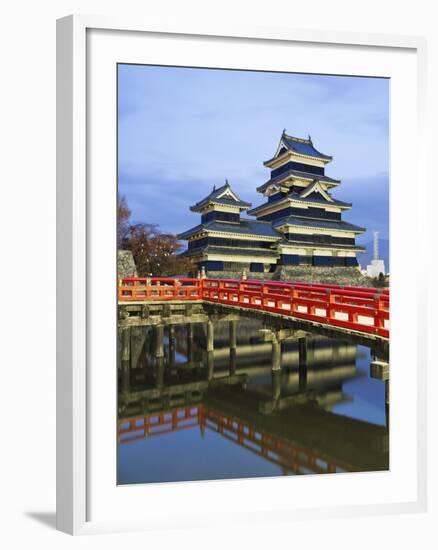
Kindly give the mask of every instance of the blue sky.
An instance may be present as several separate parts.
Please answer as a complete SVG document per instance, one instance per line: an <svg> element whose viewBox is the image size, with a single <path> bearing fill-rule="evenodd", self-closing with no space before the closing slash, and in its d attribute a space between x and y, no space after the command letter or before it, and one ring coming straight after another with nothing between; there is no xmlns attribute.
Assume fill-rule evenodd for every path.
<svg viewBox="0 0 438 550"><path fill-rule="evenodd" d="M119 136L119 192L125 196L132 211L133 222L157 223L163 231L176 233L198 224L199 216L189 211L189 206L206 196L214 185L221 186L227 178L238 195L255 206L265 201L255 188L269 179L269 171L262 162L272 157L284 128L292 135L304 137L310 134L317 149L335 158L326 169L326 174L342 181L341 186L333 192L333 196L353 203L353 207L343 218L367 228L369 233L359 238L360 242L371 241L371 230L378 229L384 239L388 237L388 141L389 81L385 79L202 69L132 65L119 65L119 103L118 108Z"/></svg>

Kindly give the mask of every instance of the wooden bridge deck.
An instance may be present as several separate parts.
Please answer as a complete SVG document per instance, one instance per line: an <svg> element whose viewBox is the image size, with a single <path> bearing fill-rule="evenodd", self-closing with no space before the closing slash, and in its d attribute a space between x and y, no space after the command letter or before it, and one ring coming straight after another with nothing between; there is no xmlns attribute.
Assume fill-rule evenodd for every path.
<svg viewBox="0 0 438 550"><path fill-rule="evenodd" d="M165 317L170 324L206 322L208 315L217 314L221 315L232 314L263 318L266 324L283 325L292 323L306 331L318 333L333 337L347 335L358 343L382 348L387 355L389 348L389 315L390 295L387 289L368 288L265 281L242 281L219 279L126 278L119 281L119 318L124 325L145 324L159 324Z"/></svg>

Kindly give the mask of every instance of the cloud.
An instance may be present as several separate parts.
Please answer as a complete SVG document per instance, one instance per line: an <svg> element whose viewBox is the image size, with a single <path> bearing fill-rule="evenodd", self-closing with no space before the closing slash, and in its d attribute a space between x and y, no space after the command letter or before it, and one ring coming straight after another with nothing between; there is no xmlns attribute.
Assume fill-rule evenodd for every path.
<svg viewBox="0 0 438 550"><path fill-rule="evenodd" d="M197 223L198 217L188 211L188 207L209 193L213 185L221 185L227 177L238 194L255 205L264 199L254 189L269 178L269 172L262 162L273 155L284 126L293 135L306 136L310 133L317 149L334 157L334 162L327 167L327 174L344 181L336 195L355 204L346 217L359 225L384 227L387 208L387 189L388 153L388 81L383 79L160 67L119 65L119 190L125 194L136 220L159 224L167 231L179 231Z"/></svg>
<svg viewBox="0 0 438 550"><path fill-rule="evenodd" d="M342 200L348 201L353 203L353 207L342 217L347 221L349 221L367 229L367 233L358 237L358 242L365 242L370 239L374 230L379 230L382 237L388 238L389 234L389 179L388 174L382 173L370 177L360 178L353 178L346 182L342 183L338 190L332 194Z"/></svg>

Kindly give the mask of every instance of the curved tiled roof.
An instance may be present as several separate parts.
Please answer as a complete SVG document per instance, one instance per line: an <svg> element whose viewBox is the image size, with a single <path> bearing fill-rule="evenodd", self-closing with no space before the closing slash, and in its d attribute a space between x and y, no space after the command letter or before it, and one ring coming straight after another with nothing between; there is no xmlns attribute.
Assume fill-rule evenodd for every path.
<svg viewBox="0 0 438 550"><path fill-rule="evenodd" d="M278 204L284 202L287 206L287 198L297 202L308 203L314 203L320 205L346 207L348 208L352 206L352 204L341 201L334 199L329 202L325 198L318 194L313 194L313 196L309 196L304 198L297 194L293 193L289 195L286 195L277 201L266 202L246 212L250 215L255 215L264 209L269 206L278 206Z"/></svg>
<svg viewBox="0 0 438 550"><path fill-rule="evenodd" d="M217 254L228 255L242 255L254 257L262 257L271 256L274 258L278 258L279 254L276 250L272 249L246 248L230 247L226 247L211 245L206 245L206 246L193 249L189 249L183 252L182 255L187 256L194 256L198 255L202 253Z"/></svg>
<svg viewBox="0 0 438 550"><path fill-rule="evenodd" d="M263 193L270 185L278 183L290 177L303 178L311 180L315 179L324 183L339 184L341 180L337 180L324 175L316 175L312 173L296 170L289 170L267 181L256 189L258 192Z"/></svg>
<svg viewBox="0 0 438 550"><path fill-rule="evenodd" d="M281 235L275 230L270 222L259 221L242 218L241 217L240 224L234 223L227 223L214 220L203 224L200 224L178 235L178 239L187 239L189 236L202 230L223 232L246 235L254 235L266 237L275 237L280 239Z"/></svg>
<svg viewBox="0 0 438 550"><path fill-rule="evenodd" d="M334 249L332 248L340 249L360 251L365 251L365 248L359 245L355 244L348 245L344 244L332 243L320 243L294 240L290 239L284 239L278 244L287 245L302 248L323 248Z"/></svg>
<svg viewBox="0 0 438 550"><path fill-rule="evenodd" d="M284 131L282 138L282 143L287 146L288 149L297 153L308 156L324 159L332 159L332 157L321 153L314 146L312 141L309 135L308 139L299 138L292 136L287 135Z"/></svg>
<svg viewBox="0 0 438 550"><path fill-rule="evenodd" d="M366 231L366 229L360 227L345 221L331 220L323 220L300 217L292 215L272 222L273 227L279 227L283 225L291 225L315 228L320 228L351 231L361 233Z"/></svg>
<svg viewBox="0 0 438 550"><path fill-rule="evenodd" d="M233 206L237 206L243 209L251 208L251 203L243 201L232 190L230 185L227 180L224 185L217 189L213 188L212 192L206 197L194 205L189 208L193 211L196 211L209 203L221 204ZM228 197L224 198L220 196L229 190L237 199L237 200Z"/></svg>
<svg viewBox="0 0 438 550"><path fill-rule="evenodd" d="M315 158L321 160L328 162L332 160L333 156L326 155L317 150L314 146L309 134L308 139L300 138L286 134L285 129L281 135L280 144L274 157L265 162L265 164L269 163L283 154L283 148L296 153L297 154Z"/></svg>

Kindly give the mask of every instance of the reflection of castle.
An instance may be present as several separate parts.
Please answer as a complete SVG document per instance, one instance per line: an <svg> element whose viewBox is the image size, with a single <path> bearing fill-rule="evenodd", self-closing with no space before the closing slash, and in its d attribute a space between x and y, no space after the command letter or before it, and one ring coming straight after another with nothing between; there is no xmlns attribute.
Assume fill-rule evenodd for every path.
<svg viewBox="0 0 438 550"><path fill-rule="evenodd" d="M281 343L281 369L276 363L271 344L267 343L260 332L261 323L243 319L236 336L236 321L220 321L215 323L215 336L209 346L209 330L203 324L170 326L164 329L164 348L155 341L160 332L150 327L131 327L130 342L120 348L119 420L118 425L120 444L161 436L166 437L181 430L212 431L270 462L282 467L284 473L300 474L351 471L383 470L388 468L388 428L334 412L335 407L352 399L344 390L344 383L364 375L356 369L357 347L350 343L318 336L299 336L288 338ZM145 465L144 476L149 475Z"/></svg>
<svg viewBox="0 0 438 550"><path fill-rule="evenodd" d="M263 164L271 170L270 179L256 189L266 198L266 202L250 210L251 204L240 199L227 182L222 187L215 189L205 198L191 207L192 211L202 214L200 224L180 234L180 238L188 241L188 248L183 254L193 258L199 266L211 272L236 271L248 270L253 273L273 272L279 266L354 267L358 266L356 254L364 249L355 244L355 236L366 230L342 220L342 214L351 208L352 204L336 200L329 191L341 183L325 175L325 167L333 158L319 152L314 146L311 138L303 139L287 135L284 130L274 157ZM257 219L241 218L241 212L246 211Z"/></svg>
<svg viewBox="0 0 438 550"><path fill-rule="evenodd" d="M199 428L202 433L206 430L213 431L267 460L282 467L285 474L326 473L348 471L383 470L388 467L388 455L386 451L387 428L332 413L331 405L346 399L341 389L342 381L354 375L354 365L335 365L318 370L310 369L304 386L300 388L301 401L288 405L286 397L280 397L290 386L289 380L274 372L270 374L273 395L286 403L271 416L261 404L267 404L267 396L258 382L253 388L250 379L258 378L253 369L236 369L242 373L232 376L217 373L209 382L202 376L202 372L195 373L191 382L169 381L160 388L141 390L138 386L124 393L119 399L122 410L118 421L119 444L127 444L140 439L166 435L183 430ZM312 380L314 375L325 380L322 384Z"/></svg>

